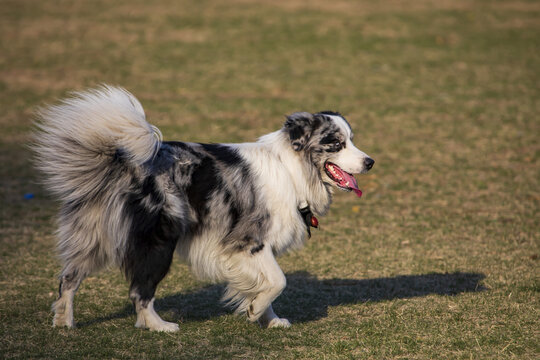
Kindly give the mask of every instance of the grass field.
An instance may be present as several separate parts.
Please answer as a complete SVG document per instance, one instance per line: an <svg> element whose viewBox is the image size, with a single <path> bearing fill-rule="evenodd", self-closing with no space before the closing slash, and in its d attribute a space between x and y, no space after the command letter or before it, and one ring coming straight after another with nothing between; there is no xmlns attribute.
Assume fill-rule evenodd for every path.
<svg viewBox="0 0 540 360"><path fill-rule="evenodd" d="M261 1L59 1L1 0L0 17L0 358L145 358L462 359L538 359L540 355L540 165L540 3L536 1L466 1L462 0L372 1ZM219 304L222 286L197 282L178 260L158 290L157 310L166 320L180 322L179 334L163 334L135 329L135 314L127 295L128 286L116 268L85 280L75 302L76 330L53 329L50 305L56 296L59 265L54 254L54 217L58 204L45 193L31 164L28 143L33 109L68 93L105 82L125 86L141 100L150 121L161 129L166 139L217 142L251 141L282 126L285 114L297 111L339 110L354 127L356 144L377 161L370 175L357 177L365 197L337 193L332 209L303 249L278 259L288 278L288 287L275 304L276 311L294 324L290 329L261 330Z"/></svg>

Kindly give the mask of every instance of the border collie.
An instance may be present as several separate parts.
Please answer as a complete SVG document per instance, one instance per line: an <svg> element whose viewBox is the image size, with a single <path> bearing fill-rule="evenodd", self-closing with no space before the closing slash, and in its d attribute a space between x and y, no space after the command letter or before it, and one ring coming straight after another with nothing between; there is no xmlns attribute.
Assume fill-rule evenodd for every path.
<svg viewBox="0 0 540 360"><path fill-rule="evenodd" d="M354 146L351 125L338 113L326 111L317 113L297 112L287 117L283 127L253 143L229 144L209 144L163 141L159 130L147 122L142 106L134 96L124 89L105 85L100 88L78 93L56 105L38 110L34 146L38 168L44 173L46 186L62 202L58 220L58 251L63 267L60 277L59 297L52 306L54 313L53 325L73 327L73 301L76 290L87 276L109 266L118 266L123 270L130 285L129 295L137 314L136 327L169 332L179 331L179 325L161 319L153 307L156 287L168 272L175 250L199 278L227 284L223 299L240 313L245 313L250 321L258 321L262 327L290 327L289 320L276 316L271 305L286 286L286 279L276 260L277 256L292 248L299 248L307 238L311 226L317 226L316 217L327 213L334 188L362 194L352 173L367 173L375 161Z"/></svg>

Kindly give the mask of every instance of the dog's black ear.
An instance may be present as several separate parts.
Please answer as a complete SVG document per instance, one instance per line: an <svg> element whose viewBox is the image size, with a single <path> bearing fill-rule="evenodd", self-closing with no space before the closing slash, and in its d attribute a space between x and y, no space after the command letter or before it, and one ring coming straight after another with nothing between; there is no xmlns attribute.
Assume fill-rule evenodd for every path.
<svg viewBox="0 0 540 360"><path fill-rule="evenodd" d="M297 112L288 116L284 126L285 131L288 133L292 146L295 151L300 151L304 148L310 137L313 131L315 122L316 122L314 115L307 112Z"/></svg>

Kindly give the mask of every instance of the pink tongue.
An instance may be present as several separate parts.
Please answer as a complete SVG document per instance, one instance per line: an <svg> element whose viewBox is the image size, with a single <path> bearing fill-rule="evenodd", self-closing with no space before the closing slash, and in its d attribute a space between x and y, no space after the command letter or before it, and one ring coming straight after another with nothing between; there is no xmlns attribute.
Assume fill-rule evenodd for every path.
<svg viewBox="0 0 540 360"><path fill-rule="evenodd" d="M349 184L346 186L348 187L353 191L354 191L357 196L360 197L362 196L362 192L358 187L358 185L356 179L351 175L344 171L342 171L342 174L341 174L344 180L343 183L347 183L348 180Z"/></svg>

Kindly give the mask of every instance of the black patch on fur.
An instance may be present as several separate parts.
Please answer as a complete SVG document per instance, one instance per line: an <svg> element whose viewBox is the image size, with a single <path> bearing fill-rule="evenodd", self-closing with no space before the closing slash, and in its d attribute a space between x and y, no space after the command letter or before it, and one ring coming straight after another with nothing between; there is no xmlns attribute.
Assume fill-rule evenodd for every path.
<svg viewBox="0 0 540 360"><path fill-rule="evenodd" d="M227 165L232 166L244 163L242 159L239 155L236 150L230 147L218 144L199 144L217 160L222 162Z"/></svg>
<svg viewBox="0 0 540 360"><path fill-rule="evenodd" d="M332 144L336 142L341 141L335 136L334 132L323 137L319 142L321 145Z"/></svg>
<svg viewBox="0 0 540 360"><path fill-rule="evenodd" d="M228 231L232 231L237 225L240 219L240 211L237 206L233 203L231 203L230 206L229 213L231 221L230 224L230 230Z"/></svg>
<svg viewBox="0 0 540 360"><path fill-rule="evenodd" d="M151 159L145 164L152 174L157 176L166 172L169 173L171 172L174 166L174 158L171 147L167 144L164 145L162 144L161 148L156 154L153 159Z"/></svg>
<svg viewBox="0 0 540 360"><path fill-rule="evenodd" d="M300 151L304 149L308 142L313 132L320 126L321 122L318 118L307 112L300 112L289 115L283 127L288 134L292 146L295 151Z"/></svg>
<svg viewBox="0 0 540 360"><path fill-rule="evenodd" d="M219 144L198 144L212 157L216 160L216 163L220 163L229 168L237 168L241 171L238 172L242 175L242 183L249 181L250 176L248 167L246 163L242 157L238 153L237 149L225 145Z"/></svg>
<svg viewBox="0 0 540 360"><path fill-rule="evenodd" d="M141 188L141 195L143 198L147 197L147 204L150 204L158 206L164 202L164 198L162 194L157 189L154 176L148 176L143 182Z"/></svg>
<svg viewBox="0 0 540 360"><path fill-rule="evenodd" d="M304 135L304 130L302 127L299 126L291 128L289 132L290 140L296 140L300 138L300 137Z"/></svg>
<svg viewBox="0 0 540 360"><path fill-rule="evenodd" d="M168 142L164 142L161 144L170 146L173 148L178 148L184 151L194 154L196 154L194 151L193 147L186 143L178 141L166 141Z"/></svg>
<svg viewBox="0 0 540 360"><path fill-rule="evenodd" d="M324 135L319 142L319 144L324 146L324 151L327 152L332 153L341 151L345 146L345 143L338 137L339 131L336 126L332 121L328 119L329 122L321 132L321 135Z"/></svg>
<svg viewBox="0 0 540 360"><path fill-rule="evenodd" d="M139 184L131 185L135 188L126 196L125 212L130 219L131 224L127 247L122 266L127 278L131 281L130 292L136 292L143 304L148 303L154 296L157 285L163 278L168 273L178 239L185 234L184 223L168 215L163 209L165 199L157 185L155 176L153 174L143 179Z"/></svg>
<svg viewBox="0 0 540 360"><path fill-rule="evenodd" d="M324 150L325 152L330 153L334 153L338 152L342 150L342 147L330 147L332 148L328 148Z"/></svg>
<svg viewBox="0 0 540 360"><path fill-rule="evenodd" d="M215 161L209 157L204 157L199 165L197 165L193 172L190 185L186 188L186 192L190 204L197 214L197 221L194 227L192 227L192 233L196 233L201 224L202 220L208 215L209 210L207 206L208 199L210 198L211 194L221 187L222 181L217 175L217 171Z"/></svg>
<svg viewBox="0 0 540 360"><path fill-rule="evenodd" d="M333 116L337 116L344 117L338 112L337 112L326 110L327 111L322 111L317 114L320 114Z"/></svg>
<svg viewBox="0 0 540 360"><path fill-rule="evenodd" d="M143 206L132 205L131 209L133 218L132 223L132 228L123 266L126 276L131 282L130 288L136 291L142 301L150 301L154 296L157 285L165 276L169 270L179 233L173 230L176 225L172 219L163 215L161 211L153 213L144 210Z"/></svg>
<svg viewBox="0 0 540 360"><path fill-rule="evenodd" d="M229 208L228 214L230 219L229 231L229 235L238 223L240 219L241 211L237 203L232 199L231 192L225 188L224 193L224 202Z"/></svg>
<svg viewBox="0 0 540 360"><path fill-rule="evenodd" d="M252 255L262 250L263 250L264 246L264 244L262 243L256 246L251 249L251 253Z"/></svg>

